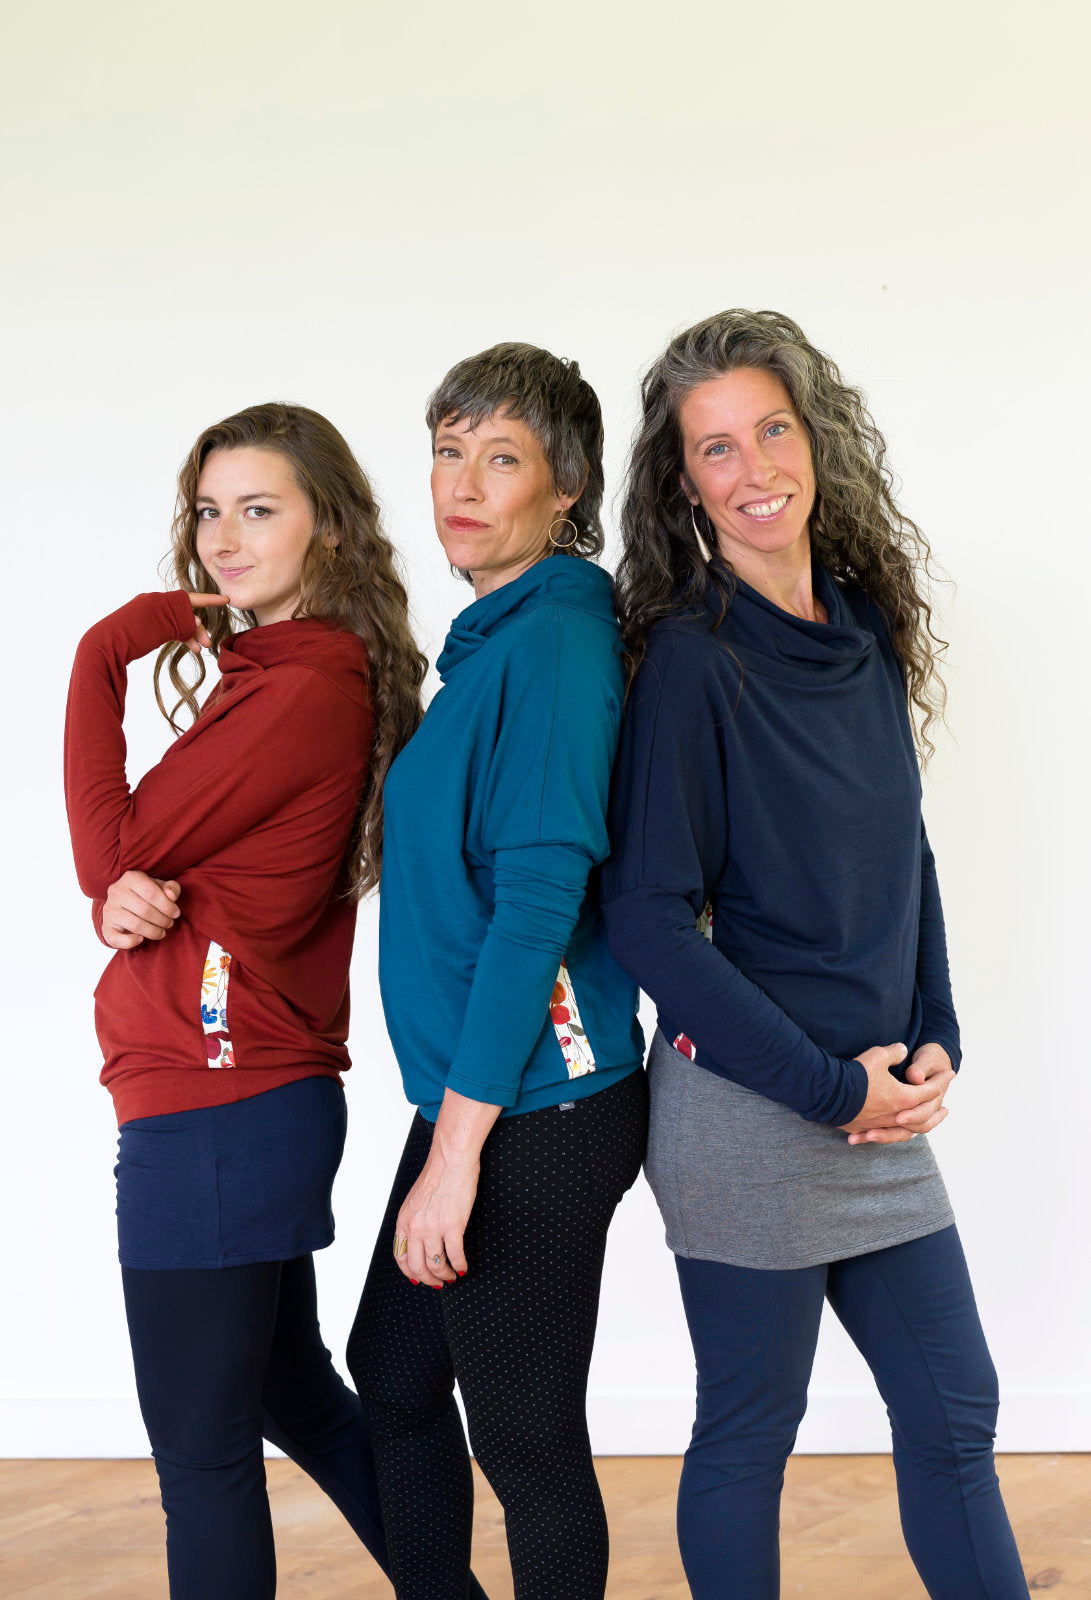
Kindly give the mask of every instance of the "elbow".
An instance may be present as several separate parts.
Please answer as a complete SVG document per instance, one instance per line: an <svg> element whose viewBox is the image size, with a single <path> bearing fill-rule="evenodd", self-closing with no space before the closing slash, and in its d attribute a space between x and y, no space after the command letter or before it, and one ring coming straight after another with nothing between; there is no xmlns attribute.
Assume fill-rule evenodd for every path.
<svg viewBox="0 0 1091 1600"><path fill-rule="evenodd" d="M90 900L104 900L108 897L109 889L121 874L118 859L95 859L77 852L75 859L77 881L82 892Z"/></svg>
<svg viewBox="0 0 1091 1600"><path fill-rule="evenodd" d="M646 989L645 984L648 948L647 940L630 910L623 912L603 906L603 915L608 947L614 960L633 980Z"/></svg>
<svg viewBox="0 0 1091 1600"><path fill-rule="evenodd" d="M91 875L82 872L77 874L77 879L81 892L91 901L105 901L108 896L110 885L113 880L105 876Z"/></svg>

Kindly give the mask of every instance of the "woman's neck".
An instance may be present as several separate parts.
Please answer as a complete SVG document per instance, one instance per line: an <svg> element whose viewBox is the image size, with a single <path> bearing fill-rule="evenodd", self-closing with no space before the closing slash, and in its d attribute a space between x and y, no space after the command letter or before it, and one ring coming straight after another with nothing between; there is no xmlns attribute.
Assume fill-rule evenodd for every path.
<svg viewBox="0 0 1091 1600"><path fill-rule="evenodd" d="M788 549L768 553L748 548L732 550L728 559L736 575L768 600L786 612L809 621L826 622L828 618L822 602L816 599L813 592L811 555L809 539L805 536Z"/></svg>

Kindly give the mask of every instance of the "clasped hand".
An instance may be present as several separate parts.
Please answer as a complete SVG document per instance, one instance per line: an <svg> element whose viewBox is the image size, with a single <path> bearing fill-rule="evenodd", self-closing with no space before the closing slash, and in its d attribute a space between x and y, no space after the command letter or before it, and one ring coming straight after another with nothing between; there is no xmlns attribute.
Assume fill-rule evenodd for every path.
<svg viewBox="0 0 1091 1600"><path fill-rule="evenodd" d="M864 1106L851 1122L842 1126L852 1144L905 1142L916 1134L931 1132L949 1113L942 1101L955 1076L948 1053L937 1043L927 1043L915 1050L903 1084L889 1069L904 1061L907 1053L905 1045L899 1044L872 1047L855 1058L863 1065L868 1077L868 1090Z"/></svg>

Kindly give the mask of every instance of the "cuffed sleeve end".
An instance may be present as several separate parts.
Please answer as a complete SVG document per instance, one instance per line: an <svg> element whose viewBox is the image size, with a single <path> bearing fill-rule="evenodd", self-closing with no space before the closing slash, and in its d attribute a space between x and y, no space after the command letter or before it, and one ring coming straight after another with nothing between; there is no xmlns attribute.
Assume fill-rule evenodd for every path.
<svg viewBox="0 0 1091 1600"><path fill-rule="evenodd" d="M502 1107L507 1109L515 1105L519 1097L521 1083L502 1085L470 1077L453 1067L446 1078L446 1088L477 1102Z"/></svg>
<svg viewBox="0 0 1091 1600"><path fill-rule="evenodd" d="M868 1081L866 1070L861 1062L854 1060L841 1060L839 1064L842 1070L842 1086L835 1110L826 1115L813 1119L841 1127L852 1121L862 1110L867 1097Z"/></svg>

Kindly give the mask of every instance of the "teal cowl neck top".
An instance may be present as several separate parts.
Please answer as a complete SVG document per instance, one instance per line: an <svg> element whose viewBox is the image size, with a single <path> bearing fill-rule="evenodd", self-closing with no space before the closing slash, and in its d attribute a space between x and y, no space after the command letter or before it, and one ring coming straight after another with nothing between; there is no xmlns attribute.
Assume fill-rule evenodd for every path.
<svg viewBox="0 0 1091 1600"><path fill-rule="evenodd" d="M434 1121L447 1087L515 1114L576 1099L609 1086L642 1064L643 1039L635 1019L638 989L609 953L598 903L595 867L608 855L606 807L624 694L611 582L605 571L580 558L555 554L466 608L454 621L437 664L442 683L417 732L391 767L385 787L384 859L380 921L380 982L385 1015L408 1099Z"/></svg>

